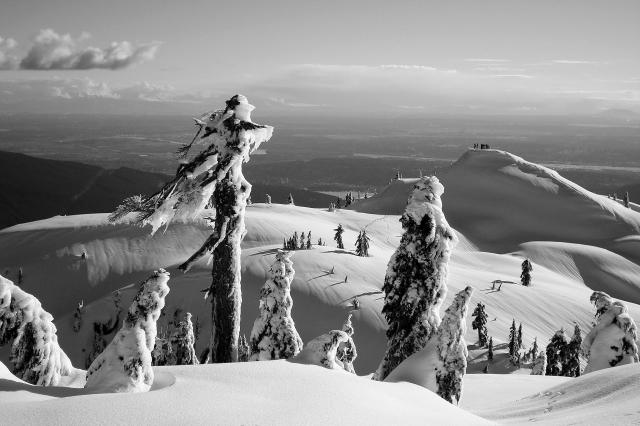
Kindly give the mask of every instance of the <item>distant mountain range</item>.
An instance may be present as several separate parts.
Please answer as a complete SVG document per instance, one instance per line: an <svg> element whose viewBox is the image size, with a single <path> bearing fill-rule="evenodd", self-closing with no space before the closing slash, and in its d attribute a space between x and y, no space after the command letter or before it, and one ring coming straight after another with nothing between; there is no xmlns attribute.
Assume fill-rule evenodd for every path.
<svg viewBox="0 0 640 426"><path fill-rule="evenodd" d="M22 154L0 151L0 229L20 223L42 219L57 215L66 215L101 212L111 212L124 198L137 194L153 194L169 177L163 174L146 172L124 167L113 170L75 162L44 159L29 156ZM328 206L334 197L319 193L278 185L264 185L253 181L252 200L263 202L268 192L274 203L285 203L289 193L293 195L295 202L301 206L314 207Z"/></svg>

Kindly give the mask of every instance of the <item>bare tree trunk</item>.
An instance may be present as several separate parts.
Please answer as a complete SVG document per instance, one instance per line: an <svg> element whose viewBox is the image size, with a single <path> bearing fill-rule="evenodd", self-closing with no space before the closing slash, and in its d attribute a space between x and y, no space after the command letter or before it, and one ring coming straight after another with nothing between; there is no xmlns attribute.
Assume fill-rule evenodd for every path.
<svg viewBox="0 0 640 426"><path fill-rule="evenodd" d="M237 362L241 312L242 295L241 288L241 243L245 233L245 226L244 219L246 202L251 190L251 185L241 176L233 176L233 168L224 179L217 185L214 195L216 199L216 226L227 220L226 238L213 250L213 259L211 293L212 315L211 363Z"/></svg>

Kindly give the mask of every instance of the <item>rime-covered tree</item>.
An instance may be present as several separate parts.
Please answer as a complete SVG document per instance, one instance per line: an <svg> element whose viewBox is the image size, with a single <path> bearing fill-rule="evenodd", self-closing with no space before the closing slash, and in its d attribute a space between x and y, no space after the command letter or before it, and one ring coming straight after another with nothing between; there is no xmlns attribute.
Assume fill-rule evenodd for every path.
<svg viewBox="0 0 640 426"><path fill-rule="evenodd" d="M581 347L583 353L588 354L588 362L583 374L585 374L602 369L622 365L639 362L637 342L637 328L635 322L628 312L627 306L622 301L614 301L607 293L597 291L592 294L590 299L596 308L596 324L583 339Z"/></svg>
<svg viewBox="0 0 640 426"><path fill-rule="evenodd" d="M305 249L306 243L305 234L306 233L302 232L299 238L299 241L298 248L303 249Z"/></svg>
<svg viewBox="0 0 640 426"><path fill-rule="evenodd" d="M158 228L171 222L198 218L209 203L215 211L211 218L212 233L202 246L179 268L187 272L195 262L208 255L212 255L212 285L206 294L212 304L212 321L211 358L213 362L231 362L237 360L237 342L239 337L241 302L241 242L245 233L245 207L252 187L243 176L242 164L250 160L250 154L271 138L273 127L253 123L250 114L254 108L243 95L235 95L226 102L225 108L205 114L195 121L200 129L191 143L179 150L184 156L203 130L202 140L206 141L206 147L190 161L180 164L174 178L155 194L150 197L137 200L127 199L109 218L114 221L133 211L137 212L135 219L143 225L150 224L155 232Z"/></svg>
<svg viewBox="0 0 640 426"><path fill-rule="evenodd" d="M259 314L254 323L250 339L251 360L255 361L281 359L288 359L299 353L302 348L303 343L296 329L291 313L293 303L290 292L293 278L295 273L290 252L279 250L270 271L271 277L265 283L260 291Z"/></svg>
<svg viewBox="0 0 640 426"><path fill-rule="evenodd" d="M568 342L564 329L560 329L554 334L546 348L546 356L547 364L545 372L545 375L550 376L561 376L564 364L566 363L566 358Z"/></svg>
<svg viewBox="0 0 640 426"><path fill-rule="evenodd" d="M508 343L509 355L513 363L516 364L513 362L517 356L519 350L518 341L518 335L516 326L514 318L512 324L510 328L508 339Z"/></svg>
<svg viewBox="0 0 640 426"><path fill-rule="evenodd" d="M436 177L425 177L415 184L404 213L400 220L404 231L398 248L389 261L382 290L385 294L384 305L382 311L388 323L387 335L388 341L386 352L374 377L381 381L407 357L422 349L440 324L439 310L447 291L448 264L452 248L457 240L454 231L448 224L442 210L441 196L445 190Z"/></svg>
<svg viewBox="0 0 640 426"><path fill-rule="evenodd" d="M291 205L295 205L293 197L291 193L289 193L288 197L287 204Z"/></svg>
<svg viewBox="0 0 640 426"><path fill-rule="evenodd" d="M336 229L334 229L335 233L334 238L337 244L337 248L342 249L344 249L343 239L342 238L342 234L344 233L344 229L340 223Z"/></svg>
<svg viewBox="0 0 640 426"><path fill-rule="evenodd" d="M187 312L184 320L179 322L171 338L173 345L175 345L176 365L198 365L198 358L195 351L195 337L193 329L193 325L191 320L192 316L191 313Z"/></svg>
<svg viewBox="0 0 640 426"><path fill-rule="evenodd" d="M545 375L547 368L547 362L546 355L544 351L540 351L537 355L534 354L533 364L532 368L531 375Z"/></svg>
<svg viewBox="0 0 640 426"><path fill-rule="evenodd" d="M479 301L471 316L475 318L472 322L472 329L477 330L478 336L478 345L481 347L486 347L488 340L488 331L486 326L488 318L485 309L485 305Z"/></svg>
<svg viewBox="0 0 640 426"><path fill-rule="evenodd" d="M494 357L493 346L493 340L491 336L489 339L488 347L487 358L490 361L492 361Z"/></svg>
<svg viewBox="0 0 640 426"><path fill-rule="evenodd" d="M269 205L272 204L271 196L268 194L266 194L265 201L265 203Z"/></svg>
<svg viewBox="0 0 640 426"><path fill-rule="evenodd" d="M352 373L352 364L357 354L355 349L355 345L351 337L345 332L341 330L334 330L317 337L305 344L304 349L292 360L295 362L322 366L329 369L342 369ZM349 355L343 360L339 359L341 355ZM348 364L345 364L345 359Z"/></svg>
<svg viewBox="0 0 640 426"><path fill-rule="evenodd" d="M523 286L530 286L532 278L531 274L533 269L532 263L528 260L530 259L525 259L522 263L521 282Z"/></svg>
<svg viewBox="0 0 640 426"><path fill-rule="evenodd" d="M12 373L19 378L31 384L42 386L54 386L59 384L61 377L70 375L73 369L69 359L58 343L55 326L53 322L53 316L42 308L41 304L37 298L21 289L10 280L0 276L0 346L10 343L9 361Z"/></svg>
<svg viewBox="0 0 640 426"><path fill-rule="evenodd" d="M366 234L366 230L362 229L360 232L356 242L356 255L363 257L368 257L369 255L370 237Z"/></svg>
<svg viewBox="0 0 640 426"><path fill-rule="evenodd" d="M345 370L351 373L356 374L353 366L353 362L357 356L357 353L355 345L352 340L341 343L338 347L336 354L337 359L341 361ZM351 320L352 316L352 313L349 313L347 319L343 325L342 329L351 339L353 336L355 331Z"/></svg>
<svg viewBox="0 0 640 426"><path fill-rule="evenodd" d="M523 336L522 323L520 323L518 328L517 335L517 344L518 352L523 346Z"/></svg>
<svg viewBox="0 0 640 426"><path fill-rule="evenodd" d="M539 349L537 341L537 337L535 337L533 342L532 347L530 351L530 354L532 361L535 359L538 353Z"/></svg>
<svg viewBox="0 0 640 426"><path fill-rule="evenodd" d="M577 323L574 328L574 333L566 348L566 355L562 373L563 376L574 377L578 377L581 375L580 366L580 355L582 340L581 329Z"/></svg>
<svg viewBox="0 0 640 426"><path fill-rule="evenodd" d="M84 312L84 301L80 301L77 305L75 312L74 310L73 321L73 330L77 333L82 328Z"/></svg>
<svg viewBox="0 0 640 426"><path fill-rule="evenodd" d="M308 250L312 248L311 237L311 231L308 231L307 236L306 245L306 249Z"/></svg>
<svg viewBox="0 0 640 426"><path fill-rule="evenodd" d="M169 273L160 268L142 283L130 307L120 330L109 345L93 362L87 370L87 380L84 388L106 392L145 392L149 390L153 382L154 377L151 352L154 348L157 332L156 323L165 304L165 298L169 291L167 283L169 279Z"/></svg>
<svg viewBox="0 0 640 426"><path fill-rule="evenodd" d="M250 354L250 350L245 334L241 335L241 336L239 340L238 347L238 362L245 362L249 361Z"/></svg>
<svg viewBox="0 0 640 426"><path fill-rule="evenodd" d="M165 332L160 331L157 335L155 340L155 344L151 353L152 361L152 365L157 366L176 365L176 355L174 351L173 346L170 339Z"/></svg>
<svg viewBox="0 0 640 426"><path fill-rule="evenodd" d="M464 338L466 331L466 317L469 299L473 291L472 287L467 287L456 295L452 303L447 309L436 334L433 338L437 340L437 351L439 363L436 368L436 379L437 389L436 393L452 404L454 398L458 404L462 393L462 379L466 372L468 352Z"/></svg>

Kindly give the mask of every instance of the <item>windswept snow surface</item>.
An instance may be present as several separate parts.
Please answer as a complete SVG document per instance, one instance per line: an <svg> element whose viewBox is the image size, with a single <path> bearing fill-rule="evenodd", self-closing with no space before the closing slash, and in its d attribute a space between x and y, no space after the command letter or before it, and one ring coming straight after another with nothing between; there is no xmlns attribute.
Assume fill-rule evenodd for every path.
<svg viewBox="0 0 640 426"><path fill-rule="evenodd" d="M128 425L136 424L173 425L306 425L351 424L384 425L398 424L409 425L439 424L456 425L479 425L491 423L448 403L430 391L408 383L389 384L374 381L338 370L329 370L318 366L298 364L280 360L270 361L189 366L155 367L157 385L150 392L139 394L90 394L85 389L39 388L13 381L0 381L0 401L1 423L9 425L70 425L91 424ZM19 391L23 397L7 400L5 396ZM42 399L32 397L42 395Z"/></svg>
<svg viewBox="0 0 640 426"><path fill-rule="evenodd" d="M574 379L567 379L556 386L542 389L540 385L545 382L561 381L560 378L541 376L528 376L521 381L511 376L479 375L469 380L465 388L472 396L469 405L465 405L464 396L462 407L487 419L501 423L514 424L534 424L581 425L640 425L640 368L634 364L597 371ZM529 389L533 391L530 396L522 397L522 389ZM483 390L485 394L484 406L479 394L478 390ZM492 395L488 403L485 395ZM496 400L502 403L491 406Z"/></svg>
<svg viewBox="0 0 640 426"><path fill-rule="evenodd" d="M175 224L151 237L146 229L124 224L109 224L105 215L79 215L52 219L20 225L0 231L0 269L14 273L22 265L24 273L24 288L39 298L56 319L60 344L76 366L83 367L93 339L92 321L106 322L115 315L111 292L122 287L122 305L126 307L136 293L135 285L155 269L166 267L172 277L172 291L167 297L166 318L159 318L159 328L179 309L192 312L195 324L199 321L202 326L196 348L198 354L204 348L209 332L210 304L203 300L200 290L210 285L210 268L203 261L186 274L174 269L199 248L211 231L203 224ZM342 326L355 296L362 308L354 313L355 341L359 355L354 364L357 374L371 374L383 357L386 346L386 322L381 314L383 295L380 291L389 259L396 248L402 231L398 216L384 216L341 210L337 212L277 204L253 204L247 208L247 235L243 243L242 264L243 305L241 334L249 335L258 309L259 291L268 276L268 270L283 239L297 232L312 232L312 240L323 239L328 245L295 252L296 273L291 292L294 302L292 316L304 342ZM528 347L536 336L542 347L559 327L570 328L575 320L585 331L590 328L594 310L589 301L591 290L574 275L563 274L546 268L534 261L533 287L524 287L514 284L503 284L501 291L491 290L491 282L497 279L519 282L522 257L506 254L468 251L471 247L458 244L450 262L449 293L443 305L449 306L454 294L469 285L475 290L471 303L483 302L486 306L489 334L497 345L505 341L513 317L524 325L524 343ZM366 226L371 239L370 257L357 257L352 250L339 250L333 244L333 230L337 223L343 223L345 247L352 248L360 229ZM85 302L84 325L77 334L73 330L73 312L81 299ZM477 339L468 319L466 341L472 345ZM630 303L628 308L636 321L640 321L640 307ZM469 362L469 372L480 371L483 366L476 368L473 357Z"/></svg>

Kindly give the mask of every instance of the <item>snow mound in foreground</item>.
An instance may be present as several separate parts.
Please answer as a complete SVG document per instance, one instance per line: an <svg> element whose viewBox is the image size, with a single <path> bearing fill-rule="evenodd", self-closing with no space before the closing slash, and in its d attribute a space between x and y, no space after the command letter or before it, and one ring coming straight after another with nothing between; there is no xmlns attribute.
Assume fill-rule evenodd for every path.
<svg viewBox="0 0 640 426"><path fill-rule="evenodd" d="M561 384L517 401L510 401L493 408L474 410L476 414L501 423L515 423L544 422L544 424L559 424L628 425L640 423L640 371L637 364L623 366L607 369L569 380Z"/></svg>
<svg viewBox="0 0 640 426"><path fill-rule="evenodd" d="M23 397L29 404L18 401L4 404L7 384L0 382L0 398L2 402L3 423L15 425L34 424L89 424L107 421L112 425L129 424L173 425L178 424L201 425L209 424L232 425L250 424L271 425L312 425L347 424L388 425L393 424L414 425L423 424L472 425L491 424L483 419L453 406L431 392L419 387L406 383L391 384L378 382L315 366L303 365L280 360L274 361L188 366L154 367L158 378L168 373L176 377L175 383L158 391L138 394L88 394L78 395L40 401L28 400L30 393L43 392L42 388L26 388Z"/></svg>

